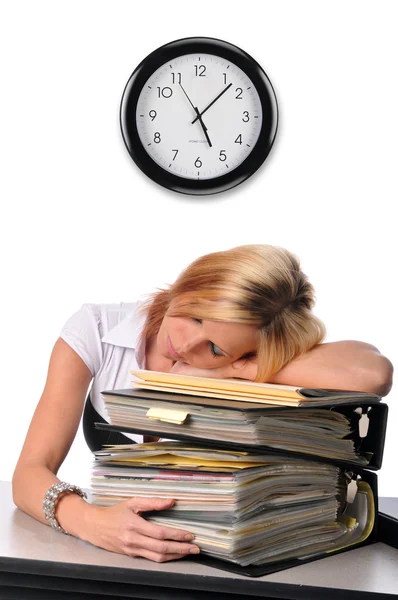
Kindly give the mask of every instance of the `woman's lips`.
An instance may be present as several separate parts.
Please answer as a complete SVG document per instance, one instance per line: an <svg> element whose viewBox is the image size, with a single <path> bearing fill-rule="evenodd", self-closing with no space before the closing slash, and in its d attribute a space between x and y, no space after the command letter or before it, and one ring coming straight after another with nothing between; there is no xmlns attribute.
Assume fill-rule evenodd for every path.
<svg viewBox="0 0 398 600"><path fill-rule="evenodd" d="M172 344L169 335L167 338L167 348L169 353L172 357L172 358L176 360L180 360L181 358L181 357L175 350Z"/></svg>

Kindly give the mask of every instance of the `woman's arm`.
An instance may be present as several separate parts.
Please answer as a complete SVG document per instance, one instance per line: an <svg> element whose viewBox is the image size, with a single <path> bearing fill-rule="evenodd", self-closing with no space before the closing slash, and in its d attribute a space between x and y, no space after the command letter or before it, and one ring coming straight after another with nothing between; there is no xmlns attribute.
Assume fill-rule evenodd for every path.
<svg viewBox="0 0 398 600"><path fill-rule="evenodd" d="M319 344L308 352L294 359L270 378L269 382L285 385L294 385L302 387L327 388L369 392L385 396L389 393L392 385L393 366L389 360L385 357L372 345L357 341L338 341L338 342ZM187 364L176 362L170 372L206 377L235 378L255 380L257 373L257 364L255 359L242 359L224 367L213 369L196 369Z"/></svg>
<svg viewBox="0 0 398 600"><path fill-rule="evenodd" d="M322 388L341 389L370 392L385 396L389 393L392 386L393 367L391 362L378 351L374 346L363 342L348 340L321 344L316 346L308 352L294 359L271 378L270 382L280 384Z"/></svg>
<svg viewBox="0 0 398 600"><path fill-rule="evenodd" d="M50 361L45 388L31 422L24 445L13 475L12 483L13 501L20 509L43 523L48 525L42 510L42 504L46 491L59 480L56 475L68 453L78 428L89 384L92 378L90 371L82 359L61 337L55 344ZM175 559L199 550L195 545L184 542L194 538L188 531L156 525L145 520L140 514L149 510L161 510L170 507L175 501L165 498L131 498L109 507L91 505L75 493L62 495L56 505L56 517L61 527L71 534L93 544L111 551L132 556L141 556L159 562Z"/></svg>
<svg viewBox="0 0 398 600"><path fill-rule="evenodd" d="M51 485L59 481L56 475L70 448L78 427L91 377L91 373L80 357L60 338L54 347L51 355L45 388L34 414L18 461L13 475L12 486L14 503L23 511L44 523L48 524L42 511L42 503L45 493ZM59 501L58 515L63 527L74 535L84 526L88 504L76 494L66 494Z"/></svg>

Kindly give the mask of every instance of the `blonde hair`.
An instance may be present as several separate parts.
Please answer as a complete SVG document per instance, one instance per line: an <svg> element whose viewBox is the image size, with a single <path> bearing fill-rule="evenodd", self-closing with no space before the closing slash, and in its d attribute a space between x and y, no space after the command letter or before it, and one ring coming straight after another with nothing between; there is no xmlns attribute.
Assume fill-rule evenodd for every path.
<svg viewBox="0 0 398 600"><path fill-rule="evenodd" d="M174 284L151 295L143 307L147 315L145 326L142 335L147 340L158 333L164 315L196 318L219 321L256 325L258 336L257 355L258 371L256 381L266 381L294 358L306 352L323 340L326 334L325 325L311 312L315 302L314 289L307 277L301 270L298 258L286 249L269 245L244 245L225 251L216 252L199 257L181 273Z"/></svg>

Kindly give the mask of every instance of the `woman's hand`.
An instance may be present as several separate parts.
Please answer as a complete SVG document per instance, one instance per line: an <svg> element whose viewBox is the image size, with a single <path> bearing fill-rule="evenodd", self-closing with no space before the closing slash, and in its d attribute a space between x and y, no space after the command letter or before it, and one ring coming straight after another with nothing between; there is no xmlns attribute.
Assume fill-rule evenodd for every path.
<svg viewBox="0 0 398 600"><path fill-rule="evenodd" d="M186 543L192 540L194 536L187 531L151 523L140 516L142 512L157 510L164 510L169 508L174 504L174 500L161 498L144 498L134 497L110 507L92 506L93 510L86 536L81 538L97 546L116 553L124 554L134 557L143 557L158 562L163 562L180 558L191 553L198 554L199 548L191 543Z"/></svg>
<svg viewBox="0 0 398 600"><path fill-rule="evenodd" d="M219 378L223 379L236 378L254 381L257 374L257 364L256 357L252 357L250 358L243 358L229 364L223 366L210 369L201 369L179 361L175 362L170 372L176 374L196 376L200 377Z"/></svg>

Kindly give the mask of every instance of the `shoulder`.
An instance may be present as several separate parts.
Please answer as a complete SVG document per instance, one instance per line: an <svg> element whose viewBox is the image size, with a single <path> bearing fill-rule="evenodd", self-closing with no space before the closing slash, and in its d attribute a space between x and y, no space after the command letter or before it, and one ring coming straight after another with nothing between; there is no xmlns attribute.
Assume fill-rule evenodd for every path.
<svg viewBox="0 0 398 600"><path fill-rule="evenodd" d="M103 341L106 340L111 343L110 336L115 337L115 333L120 329L129 333L124 321L128 322L135 314L138 303L134 302L130 303L118 302L120 303L84 303L75 313L71 315L62 328L60 335L77 353L82 358L89 368L93 376L100 370L102 362L104 358L104 345ZM112 329L114 332L110 333Z"/></svg>
<svg viewBox="0 0 398 600"><path fill-rule="evenodd" d="M101 341L108 343L119 345L124 344L127 348L135 340L134 344L137 343L144 325L146 316L145 311L145 303L139 300L132 302L106 303L98 304L88 304L84 305L86 313L91 315L91 320L96 322L96 326L99 332Z"/></svg>
<svg viewBox="0 0 398 600"><path fill-rule="evenodd" d="M104 335L126 319L130 321L135 321L138 316L139 302L120 302L118 303L106 303L93 305L89 305L92 312L98 322L103 334Z"/></svg>
<svg viewBox="0 0 398 600"><path fill-rule="evenodd" d="M95 321L101 330L105 332L115 326L123 320L128 317L134 318L140 302L120 302L118 303L84 303L76 313L76 321L83 321L88 320Z"/></svg>
<svg viewBox="0 0 398 600"><path fill-rule="evenodd" d="M135 321L140 302L120 302L118 303L85 303L67 319L62 329L63 335L76 336L83 336L93 338L100 339L120 323L126 319Z"/></svg>

